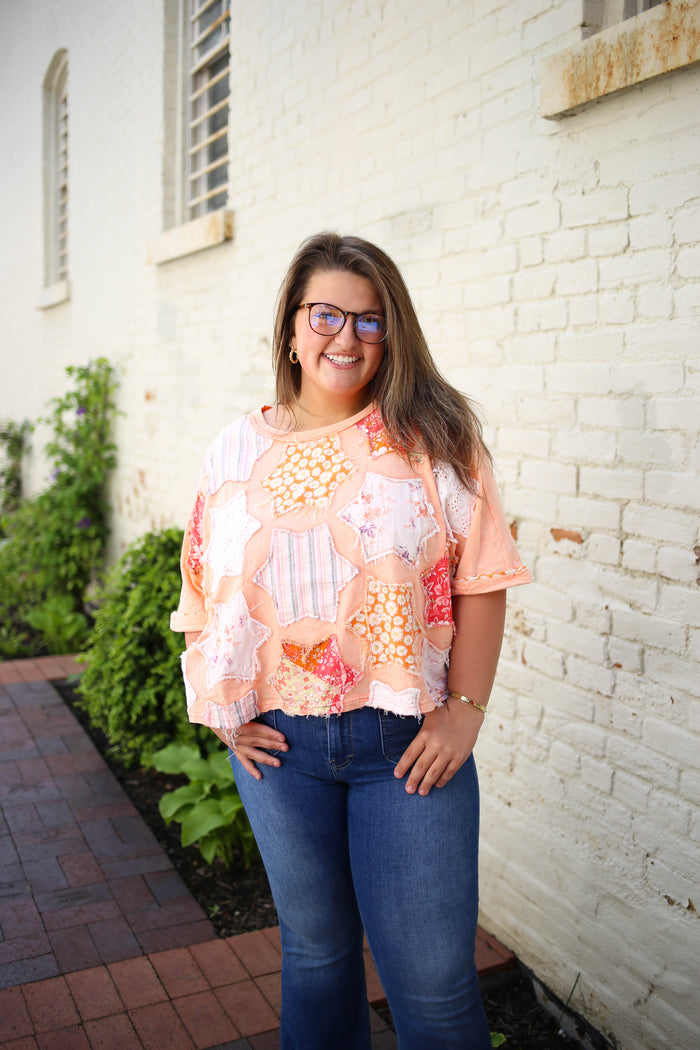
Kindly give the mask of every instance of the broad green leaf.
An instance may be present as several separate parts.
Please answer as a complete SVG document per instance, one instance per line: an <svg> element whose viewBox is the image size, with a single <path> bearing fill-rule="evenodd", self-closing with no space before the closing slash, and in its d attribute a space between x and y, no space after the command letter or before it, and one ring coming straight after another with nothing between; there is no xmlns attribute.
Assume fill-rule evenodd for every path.
<svg viewBox="0 0 700 1050"><path fill-rule="evenodd" d="M198 804L187 814L182 822L181 839L182 846L188 846L207 835L211 831L227 823L227 819L222 812L219 802L211 798Z"/></svg>
<svg viewBox="0 0 700 1050"><path fill-rule="evenodd" d="M185 764L199 758L199 749L193 745L172 743L154 754L152 758L153 767L160 772L169 773L183 773Z"/></svg>
<svg viewBox="0 0 700 1050"><path fill-rule="evenodd" d="M168 820L176 814L186 805L195 805L201 800L202 794L199 785L187 784L171 792L164 794L159 801L159 810L164 819Z"/></svg>
<svg viewBox="0 0 700 1050"><path fill-rule="evenodd" d="M219 799L220 806L223 813L228 819L234 816L244 808L241 800L237 793L234 795L227 795Z"/></svg>

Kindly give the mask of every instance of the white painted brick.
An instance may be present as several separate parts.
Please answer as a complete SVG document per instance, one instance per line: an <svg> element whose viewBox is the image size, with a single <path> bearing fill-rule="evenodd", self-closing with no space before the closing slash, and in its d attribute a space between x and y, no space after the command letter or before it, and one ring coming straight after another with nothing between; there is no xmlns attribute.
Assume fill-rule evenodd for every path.
<svg viewBox="0 0 700 1050"><path fill-rule="evenodd" d="M502 427L498 429L497 446L499 455L504 454L531 456L541 459L549 456L550 450L550 435L548 431L531 428L524 429L520 428L506 428Z"/></svg>
<svg viewBox="0 0 700 1050"><path fill-rule="evenodd" d="M556 294L566 296L598 291L598 266L595 261L587 259L581 259L574 262L561 262L557 268L558 272L556 287Z"/></svg>
<svg viewBox="0 0 700 1050"><path fill-rule="evenodd" d="M506 216L505 227L505 232L508 237L514 239L530 237L534 235L540 236L558 229L560 222L560 211L558 203L549 201L515 209Z"/></svg>
<svg viewBox="0 0 700 1050"><path fill-rule="evenodd" d="M503 360L514 365L539 364L549 363L555 359L556 353L556 334L551 332L537 332L533 333L513 335L504 349ZM536 399L540 402L541 398Z"/></svg>
<svg viewBox="0 0 700 1050"><path fill-rule="evenodd" d="M631 251L613 258L601 259L599 265L600 285L601 289L612 288L627 285L636 285L665 280L672 269L674 261L670 250L644 250L636 252Z"/></svg>
<svg viewBox="0 0 700 1050"><path fill-rule="evenodd" d="M596 324L598 319L599 305L598 295L584 295L580 296L569 297L568 303L569 323L572 326L590 326Z"/></svg>
<svg viewBox="0 0 700 1050"><path fill-rule="evenodd" d="M639 641L651 646L669 649L678 653L684 651L686 640L686 632L684 626L671 620L664 620L656 616L645 615L633 611L623 610L613 610L613 633L631 641Z"/></svg>
<svg viewBox="0 0 700 1050"><path fill-rule="evenodd" d="M617 429L638 428L643 426L645 415L645 403L641 399L625 398L604 398L584 397L578 399L577 411L579 424L584 425Z"/></svg>
<svg viewBox="0 0 700 1050"><path fill-rule="evenodd" d="M564 227L585 227L627 218L628 212L628 190L622 187L617 189L596 190L567 198L562 204L562 223Z"/></svg>
<svg viewBox="0 0 700 1050"><path fill-rule="evenodd" d="M660 589L659 606L658 610L660 614L695 627L700 626L700 594L697 590L663 583Z"/></svg>
<svg viewBox="0 0 700 1050"><path fill-rule="evenodd" d="M566 661L566 678L572 684L593 693L599 693L604 696L612 695L614 687L614 673L606 668L598 666L576 656L569 656Z"/></svg>
<svg viewBox="0 0 700 1050"><path fill-rule="evenodd" d="M630 246L634 251L649 248L671 247L673 240L673 227L669 216L661 211L650 215L632 219L629 224Z"/></svg>
<svg viewBox="0 0 700 1050"><path fill-rule="evenodd" d="M580 490L583 495L596 495L616 499L640 499L643 493L644 475L639 471L610 469L582 466L580 470Z"/></svg>
<svg viewBox="0 0 700 1050"><path fill-rule="evenodd" d="M560 360L567 360L578 361L585 360L589 362L596 361L606 362L617 359L624 353L624 333L621 328L608 327L586 332L563 332L559 338Z"/></svg>
<svg viewBox="0 0 700 1050"><path fill-rule="evenodd" d="M629 243L629 231L626 223L622 223L591 227L588 231L588 254L594 258L602 256L616 256L624 252Z"/></svg>
<svg viewBox="0 0 700 1050"><path fill-rule="evenodd" d="M564 528L591 528L618 529L620 519L620 507L617 503L601 499L580 498L561 498L558 502L558 511L557 526Z"/></svg>
<svg viewBox="0 0 700 1050"><path fill-rule="evenodd" d="M649 425L656 430L697 430L700 426L700 397L675 397L671 398L652 398L648 407Z"/></svg>
<svg viewBox="0 0 700 1050"><path fill-rule="evenodd" d="M608 565L616 565L620 564L621 548L620 540L615 537L599 533L593 533L589 535L586 544L586 552L588 557L595 562Z"/></svg>
<svg viewBox="0 0 700 1050"><path fill-rule="evenodd" d="M671 580L692 584L696 582L698 575L698 567L695 555L692 550L665 546L659 549L658 558L658 571L664 577Z"/></svg>
<svg viewBox="0 0 700 1050"><path fill-rule="evenodd" d="M609 763L597 761L589 756L584 754L581 759L581 775L584 782L596 790L606 795L610 795L612 791L612 787L614 772Z"/></svg>
<svg viewBox="0 0 700 1050"><path fill-rule="evenodd" d="M554 741L550 750L549 760L552 767L559 772L566 776L576 777L578 773L580 760L577 752L559 741Z"/></svg>
<svg viewBox="0 0 700 1050"><path fill-rule="evenodd" d="M679 250L677 256L676 267L678 275L682 278L697 279L700 275L700 247L687 247Z"/></svg>
<svg viewBox="0 0 700 1050"><path fill-rule="evenodd" d="M692 284L684 284L673 291L673 297L672 312L675 311L676 315L689 317L696 316L700 313L700 283L697 282Z"/></svg>
<svg viewBox="0 0 700 1050"><path fill-rule="evenodd" d="M629 573L600 567L597 576L599 583L608 597L619 601L625 606L629 605L637 606L643 610L653 611L657 608L658 592L658 586L655 580L641 577L631 577Z"/></svg>
<svg viewBox="0 0 700 1050"><path fill-rule="evenodd" d="M697 696L698 683L700 679L700 664L672 653L648 650L645 659L645 669L650 680L659 684L670 691L678 689ZM700 753L696 740L693 741L696 751Z"/></svg>
<svg viewBox="0 0 700 1050"><path fill-rule="evenodd" d="M621 802L632 811L636 813L646 813L651 793L650 786L638 777L616 770L613 783L612 792L613 797Z"/></svg>
<svg viewBox="0 0 700 1050"><path fill-rule="evenodd" d="M544 675L549 678L560 679L564 677L564 659L563 654L554 650L547 644L542 644L530 639L525 642L523 649L523 662L527 667Z"/></svg>
<svg viewBox="0 0 700 1050"><path fill-rule="evenodd" d="M576 411L576 401L572 398L565 398L539 397L535 398L521 398L517 405L517 414L519 422L528 425L547 425L557 428L574 426Z"/></svg>
<svg viewBox="0 0 700 1050"><path fill-rule="evenodd" d="M570 465L551 462L528 462L522 463L520 479L522 485L535 489L548 491L566 495L576 492L576 468Z"/></svg>
<svg viewBox="0 0 700 1050"><path fill-rule="evenodd" d="M519 243L519 258L521 266L526 267L538 265L542 263L544 258L543 251L542 238L535 236L521 239Z"/></svg>
<svg viewBox="0 0 700 1050"><path fill-rule="evenodd" d="M696 173L669 174L649 180L638 180L629 188L630 215L650 214L655 215L668 209L670 202L674 202L676 206L697 200L698 192Z"/></svg>
<svg viewBox="0 0 700 1050"><path fill-rule="evenodd" d="M645 286L643 295L640 295L637 304L637 314L639 321L658 320L670 320L674 315L674 289L666 283L658 283ZM630 333L628 344L631 349L646 347L652 342L652 335L650 330L639 329ZM661 339L655 338L656 346L661 342L668 342L668 334L665 338L662 332ZM675 328L671 338L675 341Z"/></svg>
<svg viewBox="0 0 700 1050"><path fill-rule="evenodd" d="M622 562L624 568L644 572L651 574L655 572L657 549L654 545L637 540L629 539L624 540Z"/></svg>
<svg viewBox="0 0 700 1050"><path fill-rule="evenodd" d="M581 229L569 230L557 230L547 238L544 244L544 257L547 263L557 263L570 262L583 259L586 253L586 244L585 231Z"/></svg>
<svg viewBox="0 0 700 1050"><path fill-rule="evenodd" d="M657 784L672 791L676 790L679 782L679 769L676 761L671 761L644 745L640 745L639 741L612 735L608 743L607 755L608 759L616 770L621 770L640 780L640 789L637 798L648 797L652 784ZM616 772L613 794L616 798L617 782L623 778Z"/></svg>
<svg viewBox="0 0 700 1050"><path fill-rule="evenodd" d="M599 295L599 316L602 323L615 325L622 324L627 325L632 323L636 315L636 306L635 295L631 292L620 291L606 293Z"/></svg>
<svg viewBox="0 0 700 1050"><path fill-rule="evenodd" d="M573 613L572 601L564 594L553 588L542 586L536 582L523 589L519 595L520 603L524 608L566 621L571 620Z"/></svg>
<svg viewBox="0 0 700 1050"><path fill-rule="evenodd" d="M597 395L606 394L611 391L611 386L609 370L599 364L552 364L546 368L545 373L547 390L558 393L590 394Z"/></svg>
<svg viewBox="0 0 700 1050"><path fill-rule="evenodd" d="M547 299L553 294L557 277L557 268L553 266L538 266L522 270L515 275L513 282L513 294L516 301L527 300L542 300Z"/></svg>
<svg viewBox="0 0 700 1050"><path fill-rule="evenodd" d="M670 361L666 363L625 364L612 366L610 373L610 391L628 394L637 393L645 395L651 390L656 394L668 393L673 394L677 393L683 389L685 382L684 366L679 362Z"/></svg>
<svg viewBox="0 0 700 1050"><path fill-rule="evenodd" d="M565 652L572 652L592 662L603 664L605 660L605 639L592 631L586 630L575 624L552 621L549 626L547 633L547 642L556 649Z"/></svg>
<svg viewBox="0 0 700 1050"><path fill-rule="evenodd" d="M669 467L683 460L685 456L685 441L680 435L670 434L655 434L644 431L636 431L630 430L620 434L619 448L620 460L627 463L652 466Z"/></svg>
<svg viewBox="0 0 700 1050"><path fill-rule="evenodd" d="M683 509L700 509L700 488L696 474L687 472L656 471L646 471L644 489L646 497L649 501Z"/></svg>
<svg viewBox="0 0 700 1050"><path fill-rule="evenodd" d="M616 443L606 431L577 428L559 432L554 443L553 452L557 459L567 461L606 463L612 463L616 456Z"/></svg>
<svg viewBox="0 0 700 1050"><path fill-rule="evenodd" d="M548 524L557 519L557 496L553 493L541 492L535 489L526 489L516 486L510 486L508 502L510 512L518 518L528 518Z"/></svg>
<svg viewBox="0 0 700 1050"><path fill-rule="evenodd" d="M556 330L560 329L566 325L567 315L567 306L565 301L560 299L547 299L521 304L518 308L518 318L517 329L519 333Z"/></svg>
<svg viewBox="0 0 700 1050"><path fill-rule="evenodd" d="M643 665L643 649L640 645L627 642L621 639L610 637L608 645L608 653L611 665L615 668L623 669L635 673L641 673Z"/></svg>
<svg viewBox="0 0 700 1050"><path fill-rule="evenodd" d="M626 533L646 539L667 540L679 545L692 545L697 532L696 518L690 514L632 503L625 507L623 514L623 528Z"/></svg>

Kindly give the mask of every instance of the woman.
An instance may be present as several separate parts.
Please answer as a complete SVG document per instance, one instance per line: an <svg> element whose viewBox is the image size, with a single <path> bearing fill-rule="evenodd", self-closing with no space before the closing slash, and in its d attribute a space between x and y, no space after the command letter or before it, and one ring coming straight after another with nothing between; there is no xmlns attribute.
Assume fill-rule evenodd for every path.
<svg viewBox="0 0 700 1050"><path fill-rule="evenodd" d="M209 449L183 546L183 594L171 627L187 633L183 664L190 720L209 725L231 747L233 771L266 867L280 920L282 951L281 1050L369 1050L370 1040L362 955L364 928L391 1008L401 1050L486 1050L490 1043L474 962L477 909L478 786L472 753L490 695L503 633L506 587L529 581L506 526L477 419L468 401L440 376L431 358L402 277L385 253L365 240L322 232L302 244L280 291L274 338L277 402L227 426Z"/></svg>

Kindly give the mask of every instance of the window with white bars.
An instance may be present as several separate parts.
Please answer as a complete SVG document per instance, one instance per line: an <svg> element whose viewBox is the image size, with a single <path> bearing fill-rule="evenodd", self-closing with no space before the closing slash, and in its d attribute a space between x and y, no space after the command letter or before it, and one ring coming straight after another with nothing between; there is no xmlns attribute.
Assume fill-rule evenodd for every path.
<svg viewBox="0 0 700 1050"><path fill-rule="evenodd" d="M69 273L69 121L68 98L68 52L62 48L54 56L48 68L43 85L44 137L43 141L44 205L44 288L51 288L63 284L64 288L62 292L57 288L58 301L67 294L67 284ZM53 305L53 300L49 296L48 305Z"/></svg>
<svg viewBox="0 0 700 1050"><path fill-rule="evenodd" d="M230 39L230 0L187 0L189 48L186 59L189 71L187 79L185 193L186 219L194 219L225 206L228 198L228 150Z"/></svg>
<svg viewBox="0 0 700 1050"><path fill-rule="evenodd" d="M583 28L585 33L589 34L598 32L611 27L651 9L665 0L584 0Z"/></svg>
<svg viewBox="0 0 700 1050"><path fill-rule="evenodd" d="M67 62L56 90L56 127L55 162L56 166L55 181L55 192L56 196L55 207L56 280L66 280L68 275L68 72Z"/></svg>

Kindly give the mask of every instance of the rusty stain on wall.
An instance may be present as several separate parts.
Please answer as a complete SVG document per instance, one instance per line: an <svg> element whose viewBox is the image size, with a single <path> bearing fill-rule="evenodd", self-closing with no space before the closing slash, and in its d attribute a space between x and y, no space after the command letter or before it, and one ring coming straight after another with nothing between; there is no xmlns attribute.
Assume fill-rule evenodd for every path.
<svg viewBox="0 0 700 1050"><path fill-rule="evenodd" d="M550 532L555 542L559 542L562 540L568 540L581 545L584 541L580 532L558 528L551 528Z"/></svg>
<svg viewBox="0 0 700 1050"><path fill-rule="evenodd" d="M543 60L541 72L541 116L553 119L564 117L586 103L684 67L700 62L700 2L696 0L668 0L663 4L607 30L594 35L577 45Z"/></svg>

